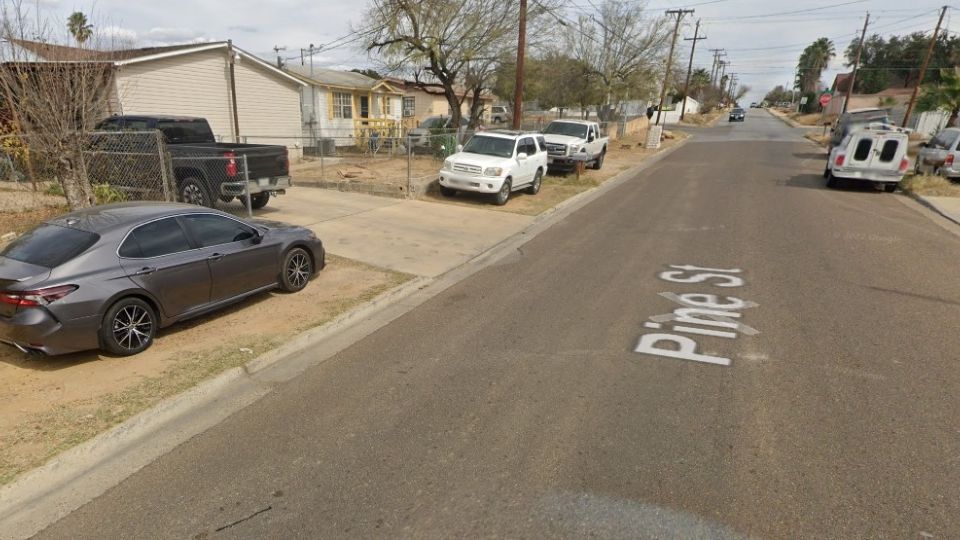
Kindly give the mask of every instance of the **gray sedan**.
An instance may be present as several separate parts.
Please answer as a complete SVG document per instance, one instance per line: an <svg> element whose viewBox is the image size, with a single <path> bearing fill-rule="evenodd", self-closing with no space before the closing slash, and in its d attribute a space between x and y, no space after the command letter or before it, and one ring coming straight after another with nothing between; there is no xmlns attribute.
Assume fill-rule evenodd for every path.
<svg viewBox="0 0 960 540"><path fill-rule="evenodd" d="M303 289L314 274L325 266L325 253L321 241L308 229L275 222L244 221L222 212L189 205L158 203L128 203L90 208L52 219L19 238L0 252L0 341L26 352L40 352L52 355L99 348L116 355L132 355L149 348L159 328L211 311L254 294L278 288L291 293Z"/></svg>

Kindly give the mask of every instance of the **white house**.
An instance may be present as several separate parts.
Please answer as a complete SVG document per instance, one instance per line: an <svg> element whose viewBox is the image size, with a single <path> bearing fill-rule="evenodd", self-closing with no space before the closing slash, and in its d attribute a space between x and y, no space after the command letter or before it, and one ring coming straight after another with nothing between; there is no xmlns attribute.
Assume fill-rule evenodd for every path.
<svg viewBox="0 0 960 540"><path fill-rule="evenodd" d="M305 146L319 147L322 139L333 140L337 147L356 146L362 148L373 137L401 137L402 100L403 94L386 81L374 79L361 73L296 66L285 68L305 84L302 90L302 134L305 140Z"/></svg>

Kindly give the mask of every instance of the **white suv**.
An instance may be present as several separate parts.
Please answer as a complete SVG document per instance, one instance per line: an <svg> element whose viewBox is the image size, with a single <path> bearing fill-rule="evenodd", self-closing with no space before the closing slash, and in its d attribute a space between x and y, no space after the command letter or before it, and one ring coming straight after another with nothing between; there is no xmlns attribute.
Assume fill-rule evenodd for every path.
<svg viewBox="0 0 960 540"><path fill-rule="evenodd" d="M440 189L444 196L454 196L458 190L495 194L495 204L505 205L512 192L522 189L533 195L539 192L543 176L547 168L547 155L545 142L541 134L511 131L495 130L475 134L463 147L444 161L439 177Z"/></svg>

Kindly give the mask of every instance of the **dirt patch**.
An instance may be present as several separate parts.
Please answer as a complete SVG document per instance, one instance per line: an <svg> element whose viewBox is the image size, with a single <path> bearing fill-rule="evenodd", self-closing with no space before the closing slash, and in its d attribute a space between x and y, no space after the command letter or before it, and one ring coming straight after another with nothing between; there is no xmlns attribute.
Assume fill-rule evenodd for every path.
<svg viewBox="0 0 960 540"><path fill-rule="evenodd" d="M681 124L686 124L698 126L711 126L716 124L725 111L719 110L715 110L707 113L697 114L686 114Z"/></svg>
<svg viewBox="0 0 960 540"><path fill-rule="evenodd" d="M831 135L828 133L825 135L819 132L809 132L804 135L804 137L822 146L826 147L830 141Z"/></svg>
<svg viewBox="0 0 960 540"><path fill-rule="evenodd" d="M91 352L57 357L28 357L10 348L0 349L0 485L7 483L22 472L38 466L53 456L218 373L246 362L304 330L324 324L344 312L408 280L411 276L382 270L347 259L329 256L327 268L298 294L267 293L256 296L225 310L164 329L150 349L134 357L116 358Z"/></svg>
<svg viewBox="0 0 960 540"><path fill-rule="evenodd" d="M940 176L928 175L914 175L904 178L900 183L900 187L902 191L921 196L960 197L960 185L953 183L947 179Z"/></svg>
<svg viewBox="0 0 960 540"><path fill-rule="evenodd" d="M580 193L596 187L612 177L639 164L651 156L679 144L687 135L681 132L665 132L665 136L673 137L662 142L659 149L651 150L643 148L646 132L611 141L602 169L598 171L589 169L585 170L578 180L575 173L563 175L557 174L549 174L544 177L540 192L534 196L523 192L514 192L507 204L501 207L492 205L492 196L467 192L459 192L452 198L445 197L435 191L428 192L424 199L436 202L467 206L478 206L488 209L535 216Z"/></svg>
<svg viewBox="0 0 960 540"><path fill-rule="evenodd" d="M404 156L395 157L385 156L363 156L330 158L324 159L322 164L319 160L306 161L291 166L290 173L295 183L330 182L349 182L406 186L408 174L408 159ZM442 162L429 155L414 155L409 161L409 175L414 178L438 175Z"/></svg>
<svg viewBox="0 0 960 540"><path fill-rule="evenodd" d="M826 124L832 124L836 117L835 115L828 115L824 116L819 113L805 114L793 113L789 115L791 119L804 126L822 126Z"/></svg>

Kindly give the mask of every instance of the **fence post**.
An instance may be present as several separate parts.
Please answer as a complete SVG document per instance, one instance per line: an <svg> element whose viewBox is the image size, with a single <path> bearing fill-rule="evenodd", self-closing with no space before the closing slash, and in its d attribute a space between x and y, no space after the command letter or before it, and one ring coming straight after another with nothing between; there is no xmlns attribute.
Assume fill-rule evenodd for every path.
<svg viewBox="0 0 960 540"><path fill-rule="evenodd" d="M408 132L406 148L407 158L407 197L412 199L412 192L411 194L412 184L412 151L411 138Z"/></svg>
<svg viewBox="0 0 960 540"><path fill-rule="evenodd" d="M253 218L252 209L252 202L251 195L249 189L249 178L248 159L246 153L241 157L243 158L244 178L245 182L244 184L245 198L245 202L247 210L248 217Z"/></svg>
<svg viewBox="0 0 960 540"><path fill-rule="evenodd" d="M172 164L169 160L169 156L166 150L165 141L162 131L156 130L155 135L157 142L158 155L163 197L165 202L175 202L175 189L171 189L172 185L171 178Z"/></svg>
<svg viewBox="0 0 960 540"><path fill-rule="evenodd" d="M326 181L325 174L324 151L324 145L322 140L319 140L318 145L320 157L320 166L321 180Z"/></svg>

